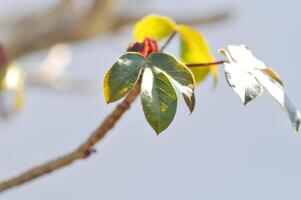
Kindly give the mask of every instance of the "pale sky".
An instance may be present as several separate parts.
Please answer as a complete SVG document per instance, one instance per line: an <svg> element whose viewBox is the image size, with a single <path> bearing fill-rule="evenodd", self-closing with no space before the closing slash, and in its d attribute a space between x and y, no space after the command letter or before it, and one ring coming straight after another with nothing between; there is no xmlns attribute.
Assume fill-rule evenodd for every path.
<svg viewBox="0 0 301 200"><path fill-rule="evenodd" d="M7 200L25 199L30 200L65 200L100 199L113 200L117 199L128 200L181 200L185 199L194 200L204 199L209 200L267 200L300 199L301 173L301 136L294 134L289 122L279 106L267 93L244 108L238 97L227 85L220 68L220 84L213 91L211 78L196 89L197 105L191 117L182 99L178 102L178 109L175 119L171 125L161 136L157 137L144 118L140 100L135 103L105 140L96 146L98 153L87 160L77 162L71 166L34 181L19 188L0 195L0 199ZM71 46L74 58L69 67L71 74L90 79L96 86L86 93L65 93L37 88L28 88L26 95L26 104L22 112L13 120L0 122L0 180L17 174L26 169L70 151L86 138L90 133L117 104L106 105L102 93L102 79L107 69L123 51L131 40L131 32L130 28L117 35L107 34L87 42ZM217 24L197 27L206 37L217 59L221 58L216 50L230 44L246 43L258 58L279 72L284 82L288 94L297 107L301 109L300 78L301 71L300 56L301 15L300 10L301 2L294 0L281 1L267 0L246 0L242 1L210 0L199 2L193 1L157 1L148 4L146 12L156 12L164 14L188 16L216 11L224 6L233 7L235 12L229 21ZM30 10L32 5L43 7L44 0L0 0L0 13L7 9ZM25 65L39 61L43 55L38 55L19 62ZM177 53L176 44L166 50Z"/></svg>

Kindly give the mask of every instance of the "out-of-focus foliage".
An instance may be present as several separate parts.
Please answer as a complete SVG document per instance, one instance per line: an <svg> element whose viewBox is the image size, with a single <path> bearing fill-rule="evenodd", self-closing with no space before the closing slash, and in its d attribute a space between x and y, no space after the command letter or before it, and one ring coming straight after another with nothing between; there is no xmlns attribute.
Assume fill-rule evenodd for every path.
<svg viewBox="0 0 301 200"><path fill-rule="evenodd" d="M0 101L0 115L7 117L8 116L20 110L24 103L24 91L25 79L25 75L23 71L18 65L14 64L10 64L1 70L0 77ZM12 101L11 99L12 96Z"/></svg>
<svg viewBox="0 0 301 200"><path fill-rule="evenodd" d="M230 87L239 95L239 96L245 105L252 100L259 96L263 93L264 88L269 92L280 105L286 113L291 122L292 125L295 130L298 131L300 123L300 113L291 102L285 92L283 86L282 81L276 72L271 69L266 67L264 63L253 56L252 52L244 45L235 45L237 46L229 45L228 50L222 49L219 51L226 57L227 61L225 64L225 75Z"/></svg>
<svg viewBox="0 0 301 200"><path fill-rule="evenodd" d="M210 52L209 48L205 39L202 34L198 31L192 28L185 25L177 24L169 18L162 16L152 14L143 18L137 22L134 28L133 35L136 40L141 40L145 37L152 37L161 40L169 36L175 32L179 32L180 38L180 50L181 58L184 63L204 63L214 61L213 57ZM199 83L203 81L207 76L210 71L213 75L216 84L218 76L217 70L215 65L211 65L210 67L196 67L192 69L196 82Z"/></svg>

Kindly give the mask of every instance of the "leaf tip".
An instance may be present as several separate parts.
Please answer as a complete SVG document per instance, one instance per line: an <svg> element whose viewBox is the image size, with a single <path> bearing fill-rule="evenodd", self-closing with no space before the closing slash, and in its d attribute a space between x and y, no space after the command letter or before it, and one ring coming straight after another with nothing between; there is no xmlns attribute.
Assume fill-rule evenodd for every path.
<svg viewBox="0 0 301 200"><path fill-rule="evenodd" d="M105 102L107 105L113 102L110 101L110 99L108 99L105 95Z"/></svg>
<svg viewBox="0 0 301 200"><path fill-rule="evenodd" d="M253 100L253 99L248 96L246 96L243 102L244 106L245 106L250 102Z"/></svg>
<svg viewBox="0 0 301 200"><path fill-rule="evenodd" d="M191 115L194 110L195 106L195 96L193 91L190 95L190 96L184 93L183 94L184 100L188 108L189 108L190 114Z"/></svg>
<svg viewBox="0 0 301 200"><path fill-rule="evenodd" d="M155 132L157 136L161 135L165 129L166 130L169 126L170 125L169 123L166 127L165 125L164 127L159 125L153 124L148 121L148 122L151 127Z"/></svg>
<svg viewBox="0 0 301 200"><path fill-rule="evenodd" d="M298 110L297 115L295 121L293 123L293 128L296 133L300 132L299 131L300 124L301 120L301 115L299 111Z"/></svg>
<svg viewBox="0 0 301 200"><path fill-rule="evenodd" d="M162 130L158 130L154 129L157 137L158 136L162 133Z"/></svg>

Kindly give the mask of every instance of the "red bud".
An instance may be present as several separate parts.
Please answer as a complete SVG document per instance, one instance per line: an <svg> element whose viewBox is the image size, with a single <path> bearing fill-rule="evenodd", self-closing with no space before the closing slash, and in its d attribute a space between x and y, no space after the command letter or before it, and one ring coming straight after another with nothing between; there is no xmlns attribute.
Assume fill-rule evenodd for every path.
<svg viewBox="0 0 301 200"><path fill-rule="evenodd" d="M152 38L145 37L143 42L135 42L131 43L127 49L128 52L138 52L145 56L146 58L150 53L157 52L158 52L158 45L156 40Z"/></svg>

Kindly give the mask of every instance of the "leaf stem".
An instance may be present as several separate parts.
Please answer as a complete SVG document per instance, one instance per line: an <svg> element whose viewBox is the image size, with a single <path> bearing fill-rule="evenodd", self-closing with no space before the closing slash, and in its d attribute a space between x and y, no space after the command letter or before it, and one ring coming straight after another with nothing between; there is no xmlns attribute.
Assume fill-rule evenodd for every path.
<svg viewBox="0 0 301 200"><path fill-rule="evenodd" d="M219 60L221 61L216 61L205 63L191 63L185 64L186 66L190 68L197 67L206 67L212 65L216 65L223 64L227 61L223 60Z"/></svg>
<svg viewBox="0 0 301 200"><path fill-rule="evenodd" d="M7 190L23 184L54 171L69 165L73 163L74 161L88 158L91 154L95 152L94 147L97 143L101 141L104 137L114 126L122 116L130 107L130 106L134 101L140 92L140 83L138 83L128 94L125 98L115 109L101 124L77 149L70 153L64 155L58 158L48 162L24 172L18 176L2 182L0 182L0 192L3 192Z"/></svg>
<svg viewBox="0 0 301 200"><path fill-rule="evenodd" d="M170 43L177 33L177 31L174 31L169 37L163 45L159 51L159 52L163 52L165 49Z"/></svg>

